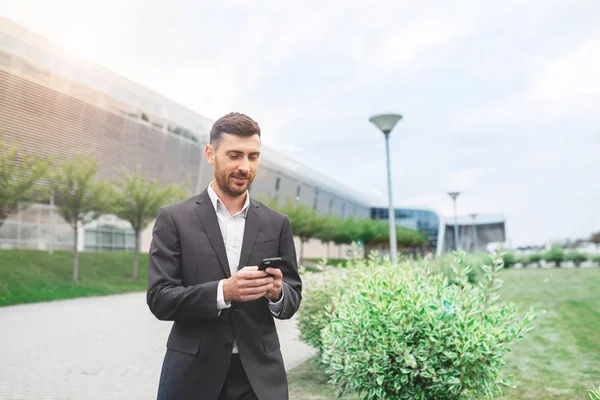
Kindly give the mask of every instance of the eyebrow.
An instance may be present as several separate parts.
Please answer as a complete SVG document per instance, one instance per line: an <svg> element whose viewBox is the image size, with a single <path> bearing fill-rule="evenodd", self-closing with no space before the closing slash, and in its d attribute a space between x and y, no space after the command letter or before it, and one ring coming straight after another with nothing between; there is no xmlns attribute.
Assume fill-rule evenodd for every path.
<svg viewBox="0 0 600 400"><path fill-rule="evenodd" d="M238 154L244 154L244 152L243 151L235 150L230 150L226 151L226 154L233 154L231 153ZM257 151L249 153L249 155L260 155L260 151Z"/></svg>

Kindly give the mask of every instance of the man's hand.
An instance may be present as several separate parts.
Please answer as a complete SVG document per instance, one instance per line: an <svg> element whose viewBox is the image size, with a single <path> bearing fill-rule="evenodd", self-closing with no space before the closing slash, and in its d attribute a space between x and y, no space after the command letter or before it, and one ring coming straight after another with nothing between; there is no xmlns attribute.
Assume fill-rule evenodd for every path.
<svg viewBox="0 0 600 400"><path fill-rule="evenodd" d="M282 294L282 290L283 274L279 269L275 268L267 268L265 272L266 272L272 276L272 288L267 291L265 295L266 298L272 300L270 301L276 302L281 299Z"/></svg>
<svg viewBox="0 0 600 400"><path fill-rule="evenodd" d="M230 301L245 302L258 299L266 295L273 287L274 279L268 275L265 271L259 271L257 266L245 267L223 282L223 290L224 300L228 302Z"/></svg>

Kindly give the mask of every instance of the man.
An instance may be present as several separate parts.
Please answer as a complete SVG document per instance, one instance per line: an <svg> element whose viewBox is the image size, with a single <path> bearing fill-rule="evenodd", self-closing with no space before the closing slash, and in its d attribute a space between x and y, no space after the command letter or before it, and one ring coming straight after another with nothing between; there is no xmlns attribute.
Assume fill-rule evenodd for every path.
<svg viewBox="0 0 600 400"><path fill-rule="evenodd" d="M256 175L260 158L260 129L257 123L244 114L231 113L216 121L210 133L210 142L205 148L205 155L213 170L213 180L204 192L187 200L160 208L154 228L149 260L147 304L157 319L174 321L168 341L160 378L158 400L288 400L287 381L277 333L273 318L288 319L295 315L301 300L301 281L298 273L294 242L288 217L251 198L247 190ZM286 262L284 267L259 271L257 266L264 258L281 257Z"/></svg>

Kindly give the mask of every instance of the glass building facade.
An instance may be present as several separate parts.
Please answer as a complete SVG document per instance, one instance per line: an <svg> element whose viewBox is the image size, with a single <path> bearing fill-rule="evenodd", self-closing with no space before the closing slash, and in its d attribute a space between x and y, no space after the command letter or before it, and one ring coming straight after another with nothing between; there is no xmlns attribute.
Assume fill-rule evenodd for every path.
<svg viewBox="0 0 600 400"><path fill-rule="evenodd" d="M440 219L435 212L428 210L416 209L396 208L395 213L396 225L403 227L420 231L427 234L429 244L435 252L438 245L438 238L440 227ZM389 208L375 207L371 209L371 218L373 219L389 221Z"/></svg>

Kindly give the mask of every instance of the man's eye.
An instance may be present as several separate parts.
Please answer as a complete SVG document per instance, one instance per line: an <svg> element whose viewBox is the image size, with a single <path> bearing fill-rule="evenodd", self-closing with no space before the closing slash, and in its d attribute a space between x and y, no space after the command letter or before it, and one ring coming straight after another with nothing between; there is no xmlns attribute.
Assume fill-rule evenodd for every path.
<svg viewBox="0 0 600 400"><path fill-rule="evenodd" d="M235 159L239 158L239 155L233 154L231 154L230 157L231 159Z"/></svg>

